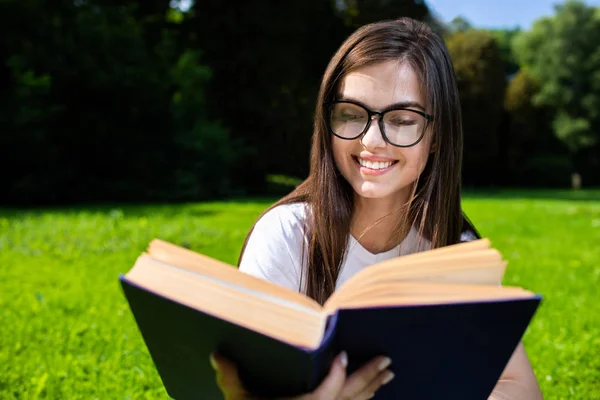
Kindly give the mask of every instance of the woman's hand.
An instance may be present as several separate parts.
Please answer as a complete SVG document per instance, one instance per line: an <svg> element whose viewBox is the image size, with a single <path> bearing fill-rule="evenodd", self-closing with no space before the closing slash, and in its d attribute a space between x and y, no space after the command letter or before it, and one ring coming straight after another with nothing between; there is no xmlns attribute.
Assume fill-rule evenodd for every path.
<svg viewBox="0 0 600 400"><path fill-rule="evenodd" d="M372 398L377 390L383 385L389 382L394 376L392 372L386 369L391 363L391 359L384 357L377 357L346 378L347 356L343 351L334 361L328 375L314 392L291 398L286 400L318 400L351 399L361 400ZM244 388L239 378L236 365L217 354L212 354L211 363L217 372L217 383L224 395L226 400L244 400L252 397Z"/></svg>

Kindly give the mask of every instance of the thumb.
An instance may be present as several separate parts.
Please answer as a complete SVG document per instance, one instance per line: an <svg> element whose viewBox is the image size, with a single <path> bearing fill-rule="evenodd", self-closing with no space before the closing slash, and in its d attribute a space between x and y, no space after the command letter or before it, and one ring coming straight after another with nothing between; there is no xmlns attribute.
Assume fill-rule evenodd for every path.
<svg viewBox="0 0 600 400"><path fill-rule="evenodd" d="M318 399L335 399L341 391L344 385L346 377L346 369L348 362L347 353L344 351L335 358L329 373L322 383L320 385L312 394Z"/></svg>
<svg viewBox="0 0 600 400"><path fill-rule="evenodd" d="M238 400L247 398L247 394L239 377L237 367L234 363L216 353L211 353L210 360L211 364L217 373L216 380L219 387L223 393L226 400Z"/></svg>

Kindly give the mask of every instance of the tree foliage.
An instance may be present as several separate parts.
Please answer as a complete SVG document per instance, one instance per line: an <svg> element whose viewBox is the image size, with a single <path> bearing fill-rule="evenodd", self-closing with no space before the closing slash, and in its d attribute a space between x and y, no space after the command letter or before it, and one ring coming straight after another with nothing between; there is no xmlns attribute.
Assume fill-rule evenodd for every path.
<svg viewBox="0 0 600 400"><path fill-rule="evenodd" d="M3 199L23 204L110 199L181 199L192 193L199 198L218 194L227 187L229 156L218 159L220 168L213 170L214 157L228 150L225 129L216 126L203 110L205 106L203 86L209 77L209 70L194 53L186 53L176 39L176 32L165 29L163 20L149 18L157 12L147 4L143 6L134 2L46 2L29 0L4 2L2 15L6 58L2 75L8 89L0 94L2 105L2 134L0 138L0 168L6 193Z"/></svg>
<svg viewBox="0 0 600 400"><path fill-rule="evenodd" d="M504 101L505 119L504 130L502 134L503 152L503 160L501 164L506 171L506 178L504 184L535 186L569 186L570 174L573 165L564 147L552 133L551 126L553 112L550 107L534 105L533 99L540 91L540 84L532 78L524 71L519 71L509 83Z"/></svg>
<svg viewBox="0 0 600 400"><path fill-rule="evenodd" d="M177 0L92 0L44 2L40 0L6 0L0 3L1 50L5 58L0 67L0 132L0 164L4 202L23 204L101 200L197 200L235 193L263 193L267 173L303 176L307 173L313 111L319 84L329 58L357 25L407 15L423 20L429 13L422 1L392 2L373 0L336 1L306 0L247 2L196 1L188 11L176 8Z"/></svg>
<svg viewBox="0 0 600 400"><path fill-rule="evenodd" d="M504 63L506 67L506 74L509 76L514 76L520 69L519 63L512 50L512 41L522 30L518 28L506 29L499 29L487 30L496 40Z"/></svg>
<svg viewBox="0 0 600 400"><path fill-rule="evenodd" d="M465 139L464 162L464 181L468 184L481 184L485 182L495 182L497 172L497 161L499 154L499 132L502 121L502 105L506 83L505 67L496 41L492 35L487 32L474 30L456 32L447 38L447 44L454 66L460 95L463 117L463 127Z"/></svg>
<svg viewBox="0 0 600 400"><path fill-rule="evenodd" d="M554 109L553 128L555 133L573 152L590 147L598 143L600 132L600 8L589 6L582 2L569 0L563 4L555 6L556 12L555 16L543 18L535 22L531 30L520 34L514 40L514 51L520 63L527 72L540 83L540 90L534 98L536 104L549 106Z"/></svg>
<svg viewBox="0 0 600 400"><path fill-rule="evenodd" d="M0 0L0 51L4 58L0 66L0 194L3 202L22 205L89 201L156 200L167 201L199 200L234 194L265 194L267 174L280 174L301 178L307 175L313 111L320 81L330 57L353 30L366 23L403 16L424 20L446 38L458 79L462 105L465 137L464 180L469 186L518 182L518 171L540 171L547 176L563 176L563 168L570 162L587 177L600 165L600 29L598 10L573 0L557 8L557 16L541 19L529 33L512 30L477 31L467 20L458 19L447 25L433 19L423 1L347 0L303 0L247 2L194 1L189 9L177 8L177 0L59 0L51 3L38 0ZM578 155L565 162L562 142Z"/></svg>

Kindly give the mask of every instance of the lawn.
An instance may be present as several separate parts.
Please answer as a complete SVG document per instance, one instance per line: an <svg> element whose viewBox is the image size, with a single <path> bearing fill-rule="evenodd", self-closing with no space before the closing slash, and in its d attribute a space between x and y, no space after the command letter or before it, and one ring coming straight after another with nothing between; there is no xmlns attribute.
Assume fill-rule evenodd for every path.
<svg viewBox="0 0 600 400"><path fill-rule="evenodd" d="M180 244L233 264L248 230L255 219L274 199L174 205L125 205L35 210L0 209L0 398L69 398L102 399L167 398L118 285L118 274L126 271L152 238L157 237ZM479 192L465 194L464 208L483 235L489 238L510 262L504 284L518 285L542 294L545 300L523 339L546 399L600 399L600 297L597 293L600 281L600 191L527 191Z"/></svg>

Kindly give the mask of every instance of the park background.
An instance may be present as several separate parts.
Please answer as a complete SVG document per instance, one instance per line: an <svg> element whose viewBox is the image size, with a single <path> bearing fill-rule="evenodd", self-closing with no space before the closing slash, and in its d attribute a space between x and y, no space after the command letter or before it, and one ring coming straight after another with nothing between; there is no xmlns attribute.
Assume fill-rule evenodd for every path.
<svg viewBox="0 0 600 400"><path fill-rule="evenodd" d="M465 138L463 207L478 229L510 260L505 282L543 294L545 300L523 339L546 399L600 399L600 315L596 292L600 278L600 2L523 2L339 0L233 1L103 0L4 0L0 2L1 55L0 89L0 398L163 398L167 397L117 283L118 274L127 271L152 238L158 237L234 264L246 234L258 215L306 176L315 98L326 64L339 45L357 26L405 15L425 21L445 38L456 70L462 104ZM531 21L502 22L500 16L531 16Z"/></svg>

